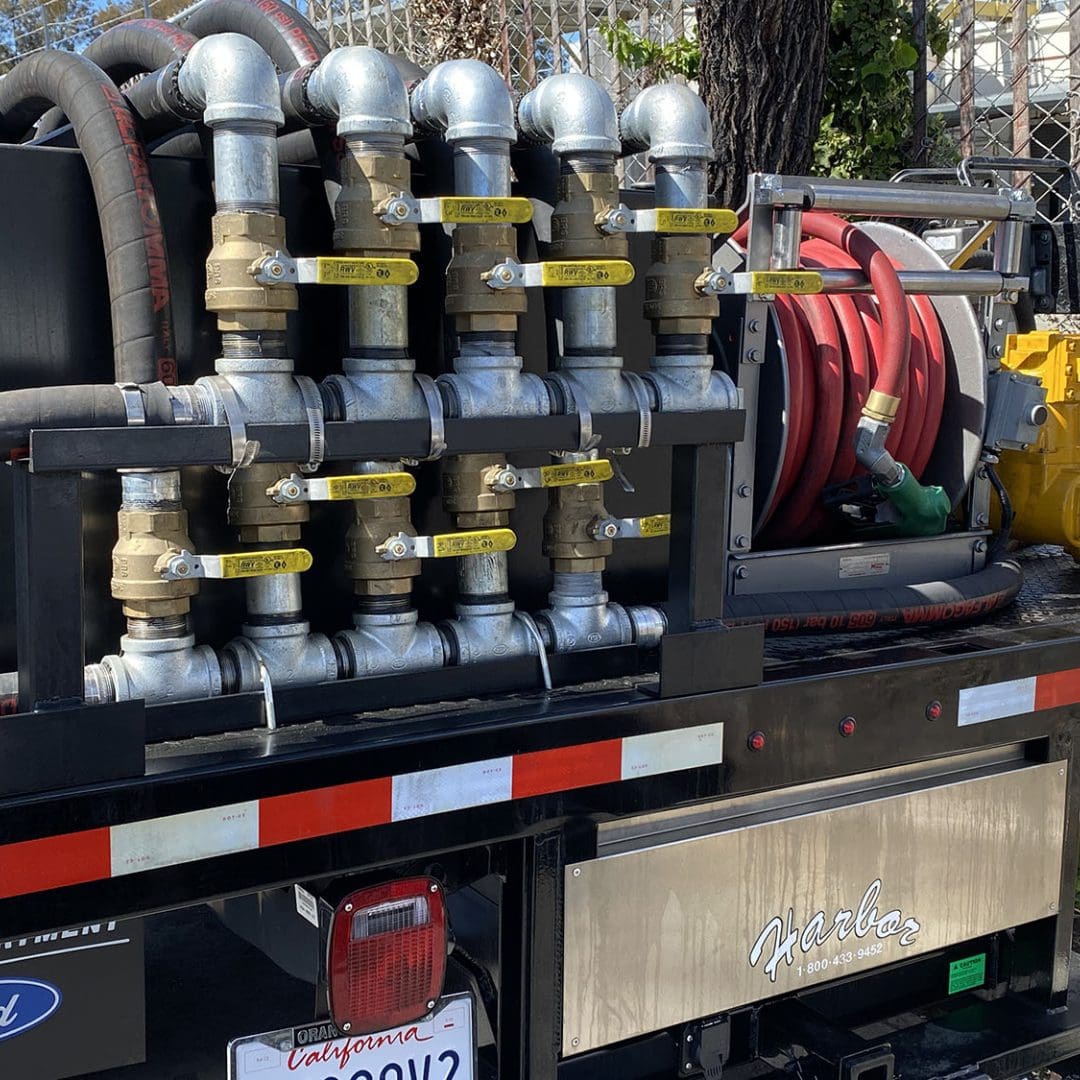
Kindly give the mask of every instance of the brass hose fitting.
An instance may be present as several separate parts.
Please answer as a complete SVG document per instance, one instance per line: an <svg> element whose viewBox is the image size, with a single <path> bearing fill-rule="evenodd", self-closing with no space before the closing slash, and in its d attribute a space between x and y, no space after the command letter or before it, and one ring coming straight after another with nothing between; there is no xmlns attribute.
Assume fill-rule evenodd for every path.
<svg viewBox="0 0 1080 1080"><path fill-rule="evenodd" d="M566 170L560 176L558 186L558 200L552 216L551 237L548 252L552 259L626 259L628 255L628 238L625 232L604 233L598 226L619 204L618 180L613 170L605 171Z"/></svg>
<svg viewBox="0 0 1080 1080"><path fill-rule="evenodd" d="M346 535L346 571L353 580L355 595L366 597L393 596L407 596L411 593L412 579L421 574L421 562L418 558L388 562L375 549L390 537L402 533L411 536L418 535L411 519L409 496L384 498L359 500L354 503L354 520Z"/></svg>
<svg viewBox="0 0 1080 1080"><path fill-rule="evenodd" d="M491 289L483 277L494 265L517 258L516 236L512 225L460 224L455 227L453 237L453 254L447 270L445 311L455 316L455 327L458 333L516 333L519 317L528 309L524 288Z"/></svg>
<svg viewBox="0 0 1080 1080"><path fill-rule="evenodd" d="M402 152L390 154L348 138L345 153L341 161L341 189L334 204L335 224L332 244L335 250L362 256L404 257L420 250L419 227L415 224L391 224L380 219L383 209L394 197L410 193L411 165Z"/></svg>
<svg viewBox="0 0 1080 1080"><path fill-rule="evenodd" d="M719 297L700 294L695 285L703 269L711 263L711 238L703 235L675 235L667 234L654 237L652 252L653 261L647 271L643 314L652 321L654 335L688 335L705 336L711 332L712 322L719 314Z"/></svg>
<svg viewBox="0 0 1080 1080"><path fill-rule="evenodd" d="M583 573L604 571L606 558L612 554L613 542L608 539L595 539L590 532L590 526L595 521L609 516L604 504L602 485L597 483L555 487L548 490L548 507L543 520L543 553L550 561L554 573Z"/></svg>
<svg viewBox="0 0 1080 1080"><path fill-rule="evenodd" d="M163 580L160 571L160 559L172 553L194 549L188 534L188 515L184 509L140 509L121 509L118 513L118 540L113 549L111 591L114 598L122 602L124 614L129 618L143 619L174 615L186 615L190 609L190 598L199 591L198 580Z"/></svg>
<svg viewBox="0 0 1080 1080"><path fill-rule="evenodd" d="M224 332L251 330L286 330L286 313L297 310L297 291L294 284L261 284L255 281L252 270L264 259L285 250L285 222L282 216L267 213L238 212L215 214L212 223L213 245L207 260L206 308L218 314L218 328Z"/></svg>
<svg viewBox="0 0 1080 1080"><path fill-rule="evenodd" d="M228 521L237 527L240 541L244 543L297 543L301 537L301 526L311 518L308 503L278 504L267 494L267 490L282 478L298 471L298 466L291 463L257 463L237 471L229 486Z"/></svg>
<svg viewBox="0 0 1080 1080"><path fill-rule="evenodd" d="M475 529L507 526L509 514L516 504L515 494L511 491L493 491L490 484L496 472L505 465L505 457L495 454L466 454L447 458L442 473L442 498L445 509L454 516L457 527L463 529Z"/></svg>

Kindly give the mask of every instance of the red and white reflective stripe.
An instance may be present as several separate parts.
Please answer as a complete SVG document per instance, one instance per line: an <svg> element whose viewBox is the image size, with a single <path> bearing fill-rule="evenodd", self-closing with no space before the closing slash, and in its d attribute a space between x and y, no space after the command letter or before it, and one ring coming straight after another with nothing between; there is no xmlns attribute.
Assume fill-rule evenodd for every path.
<svg viewBox="0 0 1080 1080"><path fill-rule="evenodd" d="M1080 703L1080 668L961 689L959 693L958 712L958 726L965 726L1057 707Z"/></svg>
<svg viewBox="0 0 1080 1080"><path fill-rule="evenodd" d="M13 844L0 845L0 899L168 867L303 840L508 801L722 763L723 723L716 724L583 744L338 785Z"/></svg>

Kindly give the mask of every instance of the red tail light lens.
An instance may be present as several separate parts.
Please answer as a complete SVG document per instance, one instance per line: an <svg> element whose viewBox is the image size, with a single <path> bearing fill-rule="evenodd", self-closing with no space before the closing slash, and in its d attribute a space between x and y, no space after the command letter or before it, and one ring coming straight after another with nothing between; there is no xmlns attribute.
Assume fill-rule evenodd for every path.
<svg viewBox="0 0 1080 1080"><path fill-rule="evenodd" d="M328 964L329 1002L331 1016L339 1028L357 1035L404 1025L425 1015L442 993L446 967L447 933L444 896L441 886L432 878L409 878L362 890L345 897L336 909L330 930Z"/></svg>

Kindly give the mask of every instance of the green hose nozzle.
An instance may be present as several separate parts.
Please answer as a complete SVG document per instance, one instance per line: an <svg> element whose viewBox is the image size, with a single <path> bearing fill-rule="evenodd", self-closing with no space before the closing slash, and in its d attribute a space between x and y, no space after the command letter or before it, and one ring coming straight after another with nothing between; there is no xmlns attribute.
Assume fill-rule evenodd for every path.
<svg viewBox="0 0 1080 1080"><path fill-rule="evenodd" d="M874 489L891 503L897 514L897 520L894 525L895 535L912 537L938 535L944 532L951 509L951 500L940 485L921 485L906 467L902 467L902 476L895 485L887 485L875 480Z"/></svg>

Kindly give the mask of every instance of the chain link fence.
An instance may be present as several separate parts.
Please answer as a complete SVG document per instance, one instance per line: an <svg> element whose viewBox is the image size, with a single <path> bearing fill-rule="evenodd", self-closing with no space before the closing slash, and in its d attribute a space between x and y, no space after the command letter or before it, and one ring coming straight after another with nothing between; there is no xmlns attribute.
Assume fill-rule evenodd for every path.
<svg viewBox="0 0 1080 1080"><path fill-rule="evenodd" d="M1080 2L1076 0L941 0L931 5L927 16L945 21L950 43L943 56L928 55L925 80L915 79L915 165L949 168L967 156L1056 158L1073 167L1080 158L1076 132L1080 124ZM1073 182L1067 172L1017 172L1003 175L1006 182L1029 184L1043 219L1054 222L1068 219L1077 211L1070 197ZM925 7L926 0L916 0L916 7Z"/></svg>

